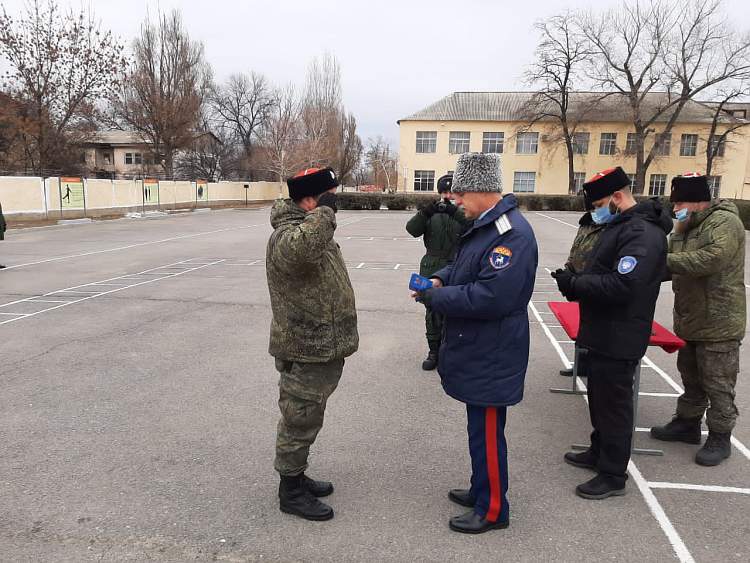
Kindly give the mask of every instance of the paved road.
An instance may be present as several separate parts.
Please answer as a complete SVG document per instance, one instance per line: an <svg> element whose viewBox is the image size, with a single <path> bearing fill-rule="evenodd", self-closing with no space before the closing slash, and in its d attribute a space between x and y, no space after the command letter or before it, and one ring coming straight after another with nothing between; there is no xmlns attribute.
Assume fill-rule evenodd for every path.
<svg viewBox="0 0 750 563"><path fill-rule="evenodd" d="M509 412L511 528L474 538L449 532L446 519L462 511L446 499L447 489L467 484L469 465L463 407L443 394L436 375L419 371L424 352L422 310L409 300L406 283L421 254L421 243L405 237L406 213L341 212L337 234L357 293L362 346L348 362L340 388L330 401L325 427L314 450L310 474L335 481L335 519L327 523L306 523L278 512L272 460L277 409L277 377L266 351L270 313L263 264L265 243L270 231L267 210L230 210L146 220L124 220L11 232L0 246L0 258L11 268L0 273L0 338L2 349L0 409L0 561L94 561L150 560L414 561L582 560L586 561L747 560L750 529L750 451L750 421L741 417L732 459L715 470L692 464L693 447L667 444L665 458L635 457L628 496L603 502L583 501L572 490L590 474L561 462L569 443L585 441L590 428L583 398L549 394L548 386L569 383L555 374L572 350L543 303L556 296L544 268L561 264L575 232L573 214L528 213L541 245L540 275L532 309L532 356L524 402ZM639 427L669 419L679 378L673 357L658 351L648 355L658 369L645 368ZM656 318L670 327L671 289L665 284ZM750 406L750 382L741 376L737 398L743 414ZM638 444L655 446L645 433L639 433Z"/></svg>

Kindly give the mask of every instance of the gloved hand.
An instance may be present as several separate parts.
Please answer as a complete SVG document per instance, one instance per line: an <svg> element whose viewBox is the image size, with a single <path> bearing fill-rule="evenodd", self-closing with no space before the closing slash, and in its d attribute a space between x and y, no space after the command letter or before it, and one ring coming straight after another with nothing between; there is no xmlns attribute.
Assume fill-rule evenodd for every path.
<svg viewBox="0 0 750 563"><path fill-rule="evenodd" d="M422 208L421 212L425 215L426 219L431 217L436 213L438 212L437 202L433 202Z"/></svg>
<svg viewBox="0 0 750 563"><path fill-rule="evenodd" d="M333 192L324 192L319 198L317 203L318 207L323 207L323 206L331 208L336 214L337 210L337 194Z"/></svg>
<svg viewBox="0 0 750 563"><path fill-rule="evenodd" d="M417 296L415 298L416 302L421 303L428 307L431 305L432 297L432 292L434 292L434 287L421 292L417 292Z"/></svg>
<svg viewBox="0 0 750 563"><path fill-rule="evenodd" d="M569 300L572 300L574 296L574 291L575 275L570 270L564 269L559 269L551 273L551 275L555 280L561 293Z"/></svg>

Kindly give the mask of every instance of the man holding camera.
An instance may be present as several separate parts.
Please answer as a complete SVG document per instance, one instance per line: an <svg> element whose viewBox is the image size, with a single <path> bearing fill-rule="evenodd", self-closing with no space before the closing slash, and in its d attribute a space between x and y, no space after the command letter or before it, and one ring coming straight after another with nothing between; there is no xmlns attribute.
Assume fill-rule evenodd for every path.
<svg viewBox="0 0 750 563"><path fill-rule="evenodd" d="M281 510L308 520L327 520L333 517L333 509L317 499L333 493L332 483L314 480L306 476L309 450L322 427L327 401L336 388L343 371L344 359L358 350L357 318L354 293L342 254L333 237L336 226L336 188L339 183L332 169L313 169L301 172L287 181L290 199L276 201L271 213L271 224L274 229L267 246L266 268L272 311L269 352L275 359L279 379L281 416L277 432L275 468L280 475L279 497Z"/></svg>
<svg viewBox="0 0 750 563"><path fill-rule="evenodd" d="M460 236L469 222L466 218L463 211L456 206L449 197L454 175L450 174L438 178L437 191L441 195L441 199L424 207L407 222L406 231L414 237L422 236L426 251L420 263L420 275L429 278L437 271L445 267L453 258ZM437 366L442 329L442 316L434 312L430 307L426 307L425 323L426 327L426 336L429 350L426 358L422 364L422 369L426 371L434 370Z"/></svg>

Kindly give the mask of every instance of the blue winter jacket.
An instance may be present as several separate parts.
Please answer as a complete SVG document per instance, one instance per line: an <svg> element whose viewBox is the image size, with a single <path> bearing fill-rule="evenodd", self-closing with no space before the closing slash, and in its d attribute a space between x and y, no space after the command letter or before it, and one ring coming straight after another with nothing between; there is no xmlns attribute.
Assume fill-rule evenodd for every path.
<svg viewBox="0 0 750 563"><path fill-rule="evenodd" d="M449 396L468 404L482 406L506 406L516 404L522 400L529 353L529 328L527 307L532 295L538 261L538 251L534 231L519 211L516 197L507 194L492 210L479 220L462 236L454 263L433 275L443 282L444 287L430 290L428 299L433 310L445 316L438 368L444 389Z"/></svg>

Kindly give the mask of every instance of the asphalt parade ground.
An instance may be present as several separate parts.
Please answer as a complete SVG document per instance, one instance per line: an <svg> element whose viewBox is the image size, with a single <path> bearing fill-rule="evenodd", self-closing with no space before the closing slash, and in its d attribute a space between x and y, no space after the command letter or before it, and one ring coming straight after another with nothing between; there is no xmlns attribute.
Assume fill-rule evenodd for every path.
<svg viewBox="0 0 750 563"><path fill-rule="evenodd" d="M329 499L337 515L328 523L307 522L279 512L272 464L277 418L277 375L267 351L270 310L264 270L265 246L270 230L268 209L215 211L151 219L133 219L11 231L0 247L0 313L0 560L5 561L275 561L748 561L750 554L750 348L743 347L737 398L740 415L731 458L717 468L703 468L692 462L698 446L655 442L644 429L670 419L681 388L674 355L650 349L643 366L636 445L664 449L664 457L637 455L631 461L627 496L591 502L574 496L574 488L593 474L562 462L570 443L587 443L590 426L584 397L549 393L549 388L572 385L557 373L572 357L573 347L546 304L561 299L547 271L562 265L576 230L576 214L526 212L540 243L540 267L530 312L532 339L525 400L508 414L511 525L507 530L466 537L448 530L448 518L463 511L446 498L450 488L468 486L469 468L465 407L443 394L437 374L419 369L425 353L423 307L410 301L407 285L424 247L405 233L406 212L340 212L336 238L348 263L357 298L361 347L347 362L341 384L329 402L325 425L313 450L309 475L333 481L337 490ZM664 283L655 320L671 328L672 287Z"/></svg>

